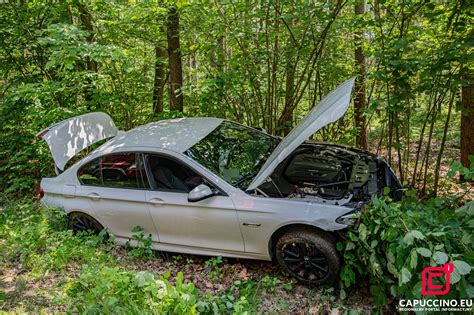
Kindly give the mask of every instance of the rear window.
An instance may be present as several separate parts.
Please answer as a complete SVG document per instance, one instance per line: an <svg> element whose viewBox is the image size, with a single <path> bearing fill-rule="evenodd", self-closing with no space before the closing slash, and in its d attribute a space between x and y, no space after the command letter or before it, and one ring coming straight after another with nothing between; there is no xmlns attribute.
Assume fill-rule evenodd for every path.
<svg viewBox="0 0 474 315"><path fill-rule="evenodd" d="M101 157L90 162L80 168L78 175L80 182L85 185L122 188L130 188L135 189L148 188L148 182L143 167L142 158L140 154L132 153L121 153L119 154L113 154Z"/></svg>

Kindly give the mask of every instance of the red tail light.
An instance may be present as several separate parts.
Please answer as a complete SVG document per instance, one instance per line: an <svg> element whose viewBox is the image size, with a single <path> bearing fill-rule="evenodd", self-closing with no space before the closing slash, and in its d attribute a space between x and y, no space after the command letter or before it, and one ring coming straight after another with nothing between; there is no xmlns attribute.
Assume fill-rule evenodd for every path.
<svg viewBox="0 0 474 315"><path fill-rule="evenodd" d="M39 195L40 199L43 198L45 193L43 188L40 188Z"/></svg>

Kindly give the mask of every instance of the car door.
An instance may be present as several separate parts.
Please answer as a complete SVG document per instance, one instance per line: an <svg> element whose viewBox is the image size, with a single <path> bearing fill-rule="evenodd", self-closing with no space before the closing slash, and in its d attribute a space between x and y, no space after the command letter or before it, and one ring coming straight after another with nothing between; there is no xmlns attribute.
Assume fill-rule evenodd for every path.
<svg viewBox="0 0 474 315"><path fill-rule="evenodd" d="M76 196L85 198L89 200L90 209L93 214L108 230L112 234L122 243L133 236L132 228L139 226L143 228L145 235L151 234L153 242L158 242L158 236L151 219L146 198L145 189L149 187L140 154L132 153L115 153L100 157L86 164L79 169L78 174L81 184L76 190Z"/></svg>
<svg viewBox="0 0 474 315"><path fill-rule="evenodd" d="M184 246L204 249L208 249L243 252L244 246L236 211L231 198L217 188L212 186L209 182L192 169L184 164L181 160L160 154L147 154L145 158L148 176L152 188L146 192L146 198L148 202L151 216L160 236L160 243L164 245ZM218 192L214 196L195 202L188 202L188 192L203 182Z"/></svg>

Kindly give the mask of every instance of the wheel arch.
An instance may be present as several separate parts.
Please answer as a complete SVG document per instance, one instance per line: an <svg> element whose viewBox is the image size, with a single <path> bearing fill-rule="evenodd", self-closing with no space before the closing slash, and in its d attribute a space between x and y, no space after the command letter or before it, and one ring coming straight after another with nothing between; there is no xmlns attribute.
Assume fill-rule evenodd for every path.
<svg viewBox="0 0 474 315"><path fill-rule="evenodd" d="M268 251L270 256L273 261L275 258L276 243L277 243L279 238L290 231L298 229L303 229L310 230L317 234L326 236L332 238L336 242L341 238L340 234L335 231L326 231L316 226L310 224L304 223L292 223L281 226L272 233L268 245Z"/></svg>
<svg viewBox="0 0 474 315"><path fill-rule="evenodd" d="M98 220L97 217L94 216L90 213L84 211L78 210L72 210L67 212L66 211L66 215L68 219L74 214L79 214L87 216L91 218L97 222L101 225L103 229L106 229L106 225L102 224L104 223L100 221L102 220Z"/></svg>

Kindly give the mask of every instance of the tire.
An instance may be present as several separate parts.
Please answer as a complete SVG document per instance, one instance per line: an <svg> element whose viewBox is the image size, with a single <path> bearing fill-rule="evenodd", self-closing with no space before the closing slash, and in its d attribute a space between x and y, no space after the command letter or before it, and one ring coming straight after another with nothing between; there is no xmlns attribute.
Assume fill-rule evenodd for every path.
<svg viewBox="0 0 474 315"><path fill-rule="evenodd" d="M78 212L74 212L69 215L69 228L72 229L75 234L79 232L86 232L88 231L98 235L103 229L103 226L96 220L90 216L86 214Z"/></svg>
<svg viewBox="0 0 474 315"><path fill-rule="evenodd" d="M278 239L276 246L275 253L277 259L279 263L286 271L300 282L306 285L316 286L333 282L338 279L340 268L340 258L337 252L334 239L330 235L326 235L310 229L300 229L296 230L291 230Z"/></svg>

